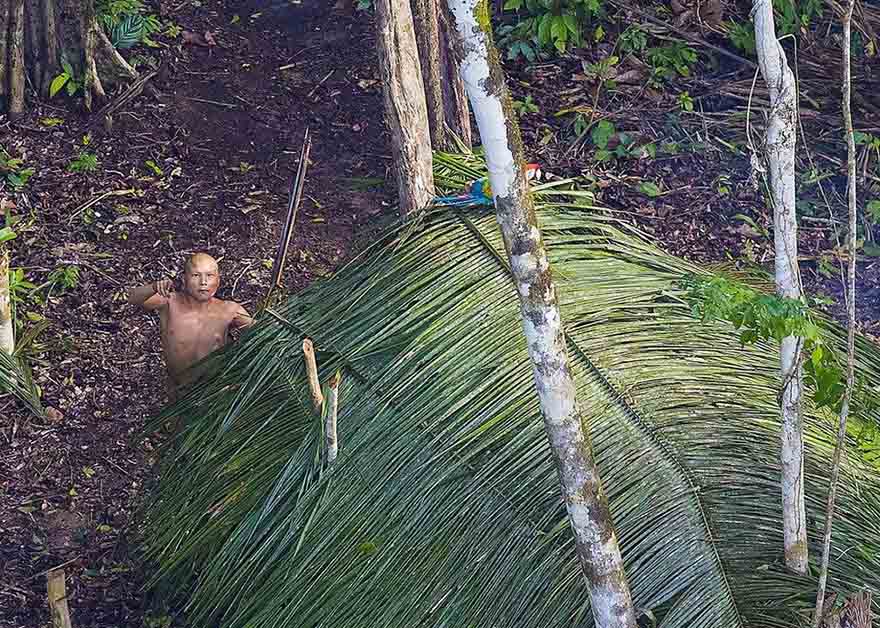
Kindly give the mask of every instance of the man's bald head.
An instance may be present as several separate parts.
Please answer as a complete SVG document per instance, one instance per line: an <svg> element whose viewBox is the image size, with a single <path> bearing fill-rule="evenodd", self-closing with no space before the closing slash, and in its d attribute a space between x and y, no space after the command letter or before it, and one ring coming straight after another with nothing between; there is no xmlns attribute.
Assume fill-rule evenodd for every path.
<svg viewBox="0 0 880 628"><path fill-rule="evenodd" d="M187 274L191 273L195 265L212 267L219 272L219 266L216 260L209 254L202 252L198 252L189 256L185 262L184 270Z"/></svg>
<svg viewBox="0 0 880 628"><path fill-rule="evenodd" d="M213 257L205 253L195 253L186 260L184 271L184 291L198 301L207 302L213 298L219 286L220 280L218 263Z"/></svg>

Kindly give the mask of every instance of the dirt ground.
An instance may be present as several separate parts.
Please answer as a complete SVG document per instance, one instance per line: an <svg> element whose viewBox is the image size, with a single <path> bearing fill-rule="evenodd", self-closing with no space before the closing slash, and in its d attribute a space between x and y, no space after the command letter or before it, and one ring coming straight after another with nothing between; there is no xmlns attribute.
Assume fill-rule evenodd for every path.
<svg viewBox="0 0 880 628"><path fill-rule="evenodd" d="M45 572L62 564L67 572L68 600L77 628L167 628L157 616L147 619L132 511L153 468L158 441L137 436L164 401L157 318L125 305L125 288L175 274L188 254L201 249L219 258L224 280L219 295L253 308L266 291L304 131L309 127L313 138L309 172L284 275L285 287L294 292L348 260L376 225L393 214L394 186L375 182L390 177L391 156L383 119L371 13L355 11L351 2L287 4L269 0L163 0L164 15L191 32L211 32L218 45L205 47L164 39L159 73L151 82L162 95L142 94L115 115L111 132L58 101L37 103L22 122L0 124L2 145L37 171L17 201L19 215L34 216L33 226L13 242L14 263L37 285L49 282L53 269L79 267L76 286L46 285L41 291L44 303L24 302L21 313L51 322L35 348L34 371L46 404L59 411L49 423L32 420L8 398L0 398L0 628L34 628L48 626ZM707 124L703 140L668 120L677 116L674 90L664 97L622 87L615 95L598 99L582 68L609 52L600 47L550 63L507 62L514 98L532 98L537 110L522 109L521 122L526 145L547 170L560 176L582 175L592 182L598 203L613 208L654 236L670 251L705 263L748 258L765 265L773 252L765 201L749 180L748 155L726 151L711 138L725 135ZM613 164L594 164L589 146L573 138L571 118L556 113L596 102L603 115L645 143L675 140L683 149ZM800 232L805 281L811 289L840 297L839 282L819 271L820 252L834 246L829 227L807 221ZM876 328L880 265L866 257L860 265L860 320L865 330ZM701 104L717 113L739 105L716 95L710 81L689 88ZM94 172L69 172L68 163L85 149L97 154L100 164ZM661 182L659 194L644 194L645 181ZM712 70L728 77L730 67ZM47 126L50 117L64 122Z"/></svg>
<svg viewBox="0 0 880 628"><path fill-rule="evenodd" d="M45 305L25 304L51 322L33 369L47 405L59 410L61 419L43 425L17 410L10 399L0 399L0 627L31 627L48 625L45 570L65 564L69 605L77 628L142 627L144 608L131 513L154 460L156 442L135 437L164 401L157 319L124 303L125 288L175 274L188 253L203 249L220 259L223 282L218 297L241 301L250 311L265 293L306 126L312 133L310 166L283 280L291 292L332 271L352 253L354 239L384 211L392 212L393 196L356 185L358 178L384 178L391 162L382 120L381 87L377 81L372 23L352 10L265 10L266 2L205 2L167 8L168 16L188 31L214 34L216 48L171 43L161 51L162 69L153 82L163 97L142 96L114 116L112 132L87 127L89 120L56 103L39 103L21 123L0 127L5 149L25 156L36 172L18 201L18 213L36 215L34 226L15 241L13 266L24 268L31 281L41 285L58 266L76 265L81 269L76 287L54 290ZM92 173L71 173L65 167L82 149L86 133L101 165ZM64 124L48 127L41 119L62 118ZM104 193L121 190L131 191L114 197Z"/></svg>

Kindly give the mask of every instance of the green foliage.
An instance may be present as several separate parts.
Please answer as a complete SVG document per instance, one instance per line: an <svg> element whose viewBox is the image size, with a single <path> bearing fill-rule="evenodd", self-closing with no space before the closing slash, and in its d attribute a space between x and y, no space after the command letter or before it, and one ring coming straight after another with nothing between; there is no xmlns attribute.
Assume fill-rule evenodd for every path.
<svg viewBox="0 0 880 628"><path fill-rule="evenodd" d="M824 0L773 0L775 23L779 36L792 35L798 35L802 29L807 29L823 16ZM728 25L728 38L733 45L748 56L754 57L756 53L756 46L753 22L742 22L730 21Z"/></svg>
<svg viewBox="0 0 880 628"><path fill-rule="evenodd" d="M663 46L648 48L645 52L648 61L652 68L652 73L649 82L659 86L662 81L669 81L677 76L688 77L691 73L691 69L698 59L697 52L684 42L676 41Z"/></svg>
<svg viewBox="0 0 880 628"><path fill-rule="evenodd" d="M111 29L117 25L128 15L141 12L144 8L143 4L141 0L97 0L95 8L99 20L106 29Z"/></svg>
<svg viewBox="0 0 880 628"><path fill-rule="evenodd" d="M184 428L163 456L143 526L145 558L156 567L154 587L180 596L189 628L315 628L336 622L348 628L476 627L561 628L592 625L587 585L579 564L537 398L519 307L494 213L435 208L380 235L357 261L260 316L257 325L205 364L206 377L159 417L180 416ZM696 324L675 285L698 267L664 253L603 211L573 205L566 189L535 187L535 209L560 295L561 321L579 402L619 537L635 604L667 628L799 628L815 593L816 577L791 575L782 567L781 510L778 503L778 358L764 347L742 347L729 323ZM834 546L851 549L835 554L831 590L880 589L880 472L850 446L843 460L851 481L840 483ZM322 463L322 424L311 408L301 350L304 335L314 340L322 381L340 369L340 456L330 469ZM830 414L804 403L806 505L809 521L821 521L833 444ZM444 192L486 175L478 158L437 155L436 181ZM859 338L860 370L872 385L880 384L880 349ZM826 323L827 345L845 345L840 328Z"/></svg>
<svg viewBox="0 0 880 628"><path fill-rule="evenodd" d="M645 50L648 42L647 35L642 29L637 26L630 26L621 34L618 41L618 45L622 53L626 54L631 53L639 53Z"/></svg>
<svg viewBox="0 0 880 628"><path fill-rule="evenodd" d="M751 22L743 23L734 21L728 24L728 38L735 47L750 56L756 56L756 43L755 39L754 26Z"/></svg>
<svg viewBox="0 0 880 628"><path fill-rule="evenodd" d="M67 171L80 173L96 171L99 165L98 157L95 154L83 151L79 153L77 157L71 160L67 167Z"/></svg>
<svg viewBox="0 0 880 628"><path fill-rule="evenodd" d="M11 269L9 279L10 297L14 303L23 303L32 292L37 289L36 285L27 279L23 269L18 268L16 269Z"/></svg>
<svg viewBox="0 0 880 628"><path fill-rule="evenodd" d="M74 265L67 265L63 266L59 266L49 273L47 282L53 290L57 288L59 292L63 294L69 289L73 289L78 285L80 270L78 266Z"/></svg>
<svg viewBox="0 0 880 628"><path fill-rule="evenodd" d="M559 53L564 53L572 47L578 47L584 44L584 32L592 27L594 38L598 41L605 35L600 26L593 26L604 10L601 0L506 0L503 10L516 12L519 19L515 24L505 24L498 29L498 44L508 50L508 58L515 59L520 55L531 61L535 58L536 50L547 51L554 50Z"/></svg>
<svg viewBox="0 0 880 628"><path fill-rule="evenodd" d="M35 169L23 167L24 159L13 157L7 152L0 147L0 176L15 190L19 190L25 186L30 178L35 174Z"/></svg>
<svg viewBox="0 0 880 628"><path fill-rule="evenodd" d="M523 101L514 100L512 104L515 111L521 116L527 114L539 112L539 107L533 100L531 95L526 95Z"/></svg>
<svg viewBox="0 0 880 628"><path fill-rule="evenodd" d="M678 94L677 99L680 107L683 111L690 112L694 111L694 104L693 100L688 91L684 91Z"/></svg>
<svg viewBox="0 0 880 628"><path fill-rule="evenodd" d="M707 279L691 276L682 281L694 314L704 322L721 320L731 323L740 333L740 340L743 345L772 341L778 345L786 336L802 337L803 366L808 385L812 386L814 401L819 408L827 407L839 413L845 387L844 370L833 348L826 344L820 329L807 305L801 301L760 292L744 284L719 276ZM873 402L863 395L861 399L854 399L853 408L860 408L863 413L868 404Z"/></svg>
<svg viewBox="0 0 880 628"><path fill-rule="evenodd" d="M74 70L70 63L62 55L61 63L63 71L53 79L50 85L49 92L50 98L54 97L62 88L66 89L68 96L72 96L83 88L83 82L82 78L76 75Z"/></svg>
<svg viewBox="0 0 880 628"><path fill-rule="evenodd" d="M593 126L590 135L592 142L596 148L594 158L601 163L616 159L650 157L654 157L656 153L656 147L651 143L641 146L636 145L635 140L630 133L618 131L613 123L607 120L601 120Z"/></svg>
<svg viewBox="0 0 880 628"><path fill-rule="evenodd" d="M97 16L114 46L120 49L128 49L142 43L154 47L158 45L149 37L154 34L164 32L171 37L177 36L180 31L180 27L172 23L165 26L157 16L149 13L141 0L100 0L96 5Z"/></svg>

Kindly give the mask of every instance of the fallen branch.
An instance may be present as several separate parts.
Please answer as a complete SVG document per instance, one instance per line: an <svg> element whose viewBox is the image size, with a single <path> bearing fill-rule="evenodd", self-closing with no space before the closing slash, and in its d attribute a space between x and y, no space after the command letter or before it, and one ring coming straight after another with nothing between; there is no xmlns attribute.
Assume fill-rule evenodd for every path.
<svg viewBox="0 0 880 628"><path fill-rule="evenodd" d="M141 76L130 85L120 96L103 107L96 114L94 124L112 114L127 104L136 97L141 94L148 81L157 75L158 71L151 71Z"/></svg>

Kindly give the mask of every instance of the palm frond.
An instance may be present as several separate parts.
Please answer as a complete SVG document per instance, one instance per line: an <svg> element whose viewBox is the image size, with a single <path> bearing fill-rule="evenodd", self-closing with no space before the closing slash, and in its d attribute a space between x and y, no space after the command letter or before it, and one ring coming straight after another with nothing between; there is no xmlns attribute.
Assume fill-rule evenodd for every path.
<svg viewBox="0 0 880 628"><path fill-rule="evenodd" d="M165 458L156 490L146 512L146 554L157 566L155 585L179 592L192 627L263 628L331 626L401 628L432 626L545 628L593 625L585 582L580 570L537 402L516 297L493 215L436 208L414 229L389 230L357 261L263 316L238 344L212 358L211 376L165 414L179 415L187 426ZM676 283L687 274L707 272L662 252L610 214L592 209L583 193L551 187L536 190L537 211L554 270L579 397L613 515L637 607L653 613L662 628L798 627L816 589L814 577L794 577L783 571L778 450L778 362L776 346L740 347L736 331L726 324L701 324L693 319ZM880 591L880 472L850 447L838 500L831 587ZM309 406L301 352L302 336L314 339L322 379L341 369L338 461L328 470L320 464L321 426ZM811 549L817 554L834 432L834 416L806 407L806 481ZM478 157L438 156L438 182L452 186L483 174ZM862 342L858 366L871 387L880 384L880 350ZM828 336L839 339L839 329L827 322Z"/></svg>
<svg viewBox="0 0 880 628"><path fill-rule="evenodd" d="M9 394L24 403L36 416L40 417L44 415L39 392L32 379L31 372L25 361L16 355L10 355L0 350L0 394Z"/></svg>

